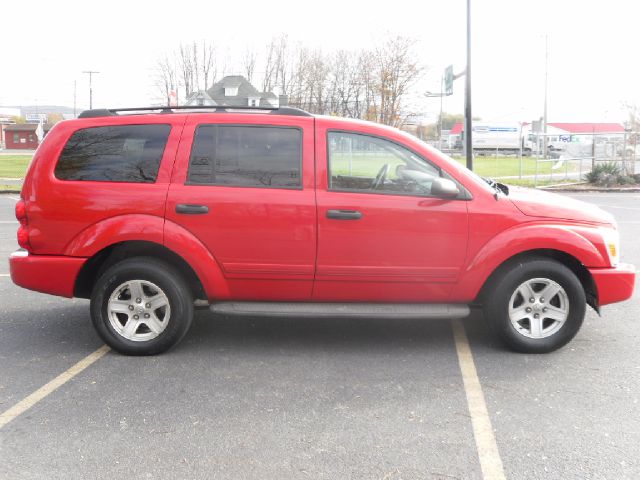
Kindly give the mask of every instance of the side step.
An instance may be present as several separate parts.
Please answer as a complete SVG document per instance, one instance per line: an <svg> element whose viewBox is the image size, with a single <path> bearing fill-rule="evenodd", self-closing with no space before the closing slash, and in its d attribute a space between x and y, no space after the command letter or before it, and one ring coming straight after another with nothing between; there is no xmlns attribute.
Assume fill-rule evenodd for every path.
<svg viewBox="0 0 640 480"><path fill-rule="evenodd" d="M214 313L230 315L245 315L289 317L294 316L322 317L371 318L417 318L421 319L430 318L462 318L468 316L470 312L469 306L465 304L414 304L366 303L316 303L294 302L229 302L212 303L209 308Z"/></svg>

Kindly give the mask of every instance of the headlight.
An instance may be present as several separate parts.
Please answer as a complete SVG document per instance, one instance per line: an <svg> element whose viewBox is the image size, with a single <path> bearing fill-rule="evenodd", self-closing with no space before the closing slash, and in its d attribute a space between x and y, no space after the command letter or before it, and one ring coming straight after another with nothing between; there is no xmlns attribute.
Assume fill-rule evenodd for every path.
<svg viewBox="0 0 640 480"><path fill-rule="evenodd" d="M600 228L600 232L602 236L609 258L611 266L617 266L620 256L619 236L619 232L615 229L611 228Z"/></svg>

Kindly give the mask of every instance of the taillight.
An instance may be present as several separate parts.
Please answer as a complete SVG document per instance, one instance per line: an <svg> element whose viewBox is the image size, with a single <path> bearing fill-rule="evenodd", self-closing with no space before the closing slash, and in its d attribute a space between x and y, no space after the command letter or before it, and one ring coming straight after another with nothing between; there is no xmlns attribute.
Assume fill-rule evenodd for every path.
<svg viewBox="0 0 640 480"><path fill-rule="evenodd" d="M15 215L20 224L17 234L17 240L20 247L25 249L30 250L28 223L25 200L19 200L16 204L15 211Z"/></svg>
<svg viewBox="0 0 640 480"><path fill-rule="evenodd" d="M21 225L26 226L27 221L26 206L24 200L20 200L16 203L15 210L15 214L16 218L20 223Z"/></svg>
<svg viewBox="0 0 640 480"><path fill-rule="evenodd" d="M17 240L20 247L26 249L26 250L30 250L29 236L29 232L27 228L22 226L20 226L17 233Z"/></svg>

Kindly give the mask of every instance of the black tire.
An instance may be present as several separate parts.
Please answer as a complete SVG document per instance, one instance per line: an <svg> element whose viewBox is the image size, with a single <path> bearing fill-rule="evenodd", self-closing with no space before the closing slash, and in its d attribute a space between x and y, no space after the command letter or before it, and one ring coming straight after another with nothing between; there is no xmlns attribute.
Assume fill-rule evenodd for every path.
<svg viewBox="0 0 640 480"><path fill-rule="evenodd" d="M193 319L193 296L185 280L178 270L166 262L151 257L137 257L121 261L108 268L98 279L92 291L90 307L92 322L97 332L107 345L119 352L128 355L153 355L162 353L178 343L188 331ZM168 310L170 315L161 319L167 321L160 334L153 332L143 323L133 332L133 336L158 335L147 340L131 340L119 333L112 323L123 316L119 314L115 321L109 314L108 308L111 295L124 291L124 296L131 296L128 289L122 290L122 285L129 281L138 282L148 290L143 291L143 296L158 290L149 290L149 285L157 286L160 292L165 295L164 301L168 300L168 307L162 307L158 311L158 317ZM125 325L128 321L126 315L122 321ZM131 300L135 307L135 300ZM148 315L141 310L141 314Z"/></svg>
<svg viewBox="0 0 640 480"><path fill-rule="evenodd" d="M509 348L522 353L548 353L564 346L577 334L583 322L586 310L586 299L584 290L580 281L572 271L561 263L547 259L530 259L506 265L491 279L484 292L483 298L485 319L491 328ZM568 313L563 323L551 323L549 327L550 335L543 338L530 338L525 335L533 333L533 328L526 332L528 320L524 319L518 328L524 325L523 332L518 331L510 319L509 309L513 294L515 304L523 299L515 291L524 283L535 279L547 279L556 283L564 290L566 296L564 301L568 303ZM544 307L537 296L531 306L536 309ZM517 308L528 308L529 304L523 304ZM544 329L544 322L550 322L545 317L541 321ZM558 302L560 297L556 296L553 301ZM540 298L543 302L550 299ZM542 318L547 314L539 313Z"/></svg>

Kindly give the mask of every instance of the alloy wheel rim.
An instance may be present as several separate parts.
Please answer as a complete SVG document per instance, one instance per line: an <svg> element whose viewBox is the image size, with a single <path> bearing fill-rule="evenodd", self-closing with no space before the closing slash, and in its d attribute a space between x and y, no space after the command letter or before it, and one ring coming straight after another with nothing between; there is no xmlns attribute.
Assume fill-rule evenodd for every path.
<svg viewBox="0 0 640 480"><path fill-rule="evenodd" d="M562 328L569 315L569 301L567 293L562 286L553 280L545 278L534 278L525 281L515 289L509 301L508 314L512 326L519 334L532 339L542 339L552 335Z"/></svg>
<svg viewBox="0 0 640 480"><path fill-rule="evenodd" d="M141 342L151 340L159 336L166 328L170 320L171 310L167 295L154 283L144 280L130 280L119 285L110 296L107 306L107 311L110 324L119 335L128 340Z"/></svg>

